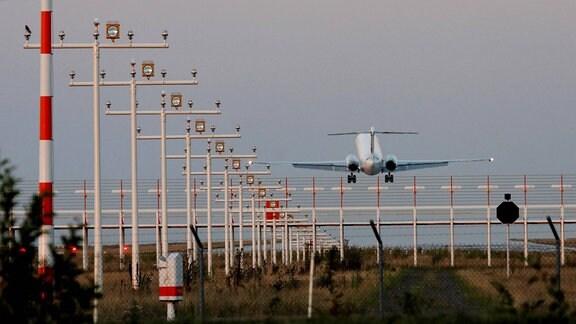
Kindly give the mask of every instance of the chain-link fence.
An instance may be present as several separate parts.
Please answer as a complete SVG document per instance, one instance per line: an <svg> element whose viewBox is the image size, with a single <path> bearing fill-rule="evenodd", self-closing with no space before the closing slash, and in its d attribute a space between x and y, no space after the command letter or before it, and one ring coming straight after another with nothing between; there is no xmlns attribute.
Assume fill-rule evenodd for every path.
<svg viewBox="0 0 576 324"><path fill-rule="evenodd" d="M576 263L575 250L571 241L576 229L574 175L565 176L493 177L409 177L399 180L392 186L381 186L379 178L369 185L344 187L338 179L286 179L276 196L291 196L290 208L297 207L298 213L283 213L279 221L268 221L264 201L245 205L239 202L228 210L228 218L216 195L212 201L219 207L212 209L212 232L208 230L207 195L202 191L194 192L191 211L186 207L189 199L182 181L172 181L170 187L167 230L169 252L179 251L184 259L184 299L176 305L177 319L196 319L200 317L199 268L195 263L188 267L189 241L188 226L196 224L203 242L208 243L208 233L212 233L213 260L208 269L208 250L205 255L204 318L211 320L228 319L306 319L309 313L314 317L378 319L381 301L384 316L455 316L459 314L488 317L499 314L525 316L536 314L540 316L571 314L575 308L575 285L571 281ZM137 215L124 209L130 203L122 193L122 182L106 181L103 201L107 207L102 210L103 274L103 297L98 304L100 322L144 321L166 319L166 305L159 301L158 255L162 246L158 181L139 181L140 206ZM94 222L90 182L59 182L54 242L58 247L60 234L72 223L81 229L83 236L82 256L78 256L89 276L94 270ZM506 192L513 192L522 217L510 227L512 244L508 277L505 247L506 229L496 218L496 207ZM368 224L374 218L385 244L404 248L385 248L382 257L385 266L383 298L379 301L379 277L374 235ZM546 218L547 214L552 216L560 234L562 269L560 295L557 289L554 242ZM226 263L224 253L226 242L230 243L228 252L245 247L241 260ZM310 298L310 245L316 237L317 251ZM36 184L23 184L24 198L36 189ZM134 215L138 216L139 231L135 236L130 219ZM26 211L18 210L14 214L17 225ZM343 248L344 252L328 249L332 246ZM252 250L259 251L257 259L252 257ZM132 271L133 262L137 262L137 271ZM186 219L189 211L196 219ZM139 254L130 255L136 247Z"/></svg>
<svg viewBox="0 0 576 324"><path fill-rule="evenodd" d="M389 248L384 250L383 314L385 318L408 316L417 318L468 317L491 319L504 319L510 317L550 317L567 316L576 310L576 253L571 252L566 255L566 263L561 269L561 293L557 291L556 258L554 252L534 251L526 261L519 249L510 252L510 276L506 270L506 253L502 247L495 249L491 268L486 265L486 252L481 249L468 248L456 250L456 266L450 266L450 254L447 247L430 247L419 249L419 266L414 268L410 249ZM337 249L316 253L312 292L310 296L310 259L286 265L266 265L260 268L242 267L243 259L250 259L250 253L238 254L238 259L228 277L223 274L224 257L217 254L214 259L216 271L204 279L204 320L252 320L275 319L306 320L310 310L313 318L353 318L363 320L377 320L380 316L379 281L376 248L347 247L343 262ZM110 256L105 261L105 295L99 302L100 321L105 322L142 321L161 320L166 318L166 305L158 300L158 277L155 254L143 252L138 291L132 288L129 268L119 272L117 260ZM184 297L176 306L177 319L187 320L200 319L199 270L195 261L189 267L184 260Z"/></svg>

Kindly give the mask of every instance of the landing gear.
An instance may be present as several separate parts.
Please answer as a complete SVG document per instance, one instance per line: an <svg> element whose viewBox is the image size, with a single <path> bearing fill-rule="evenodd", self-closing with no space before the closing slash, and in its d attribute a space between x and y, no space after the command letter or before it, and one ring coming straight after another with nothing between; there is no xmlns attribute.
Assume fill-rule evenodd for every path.
<svg viewBox="0 0 576 324"><path fill-rule="evenodd" d="M390 172L386 175L385 176L385 183L389 183L387 182L393 183L394 181L394 177Z"/></svg>
<svg viewBox="0 0 576 324"><path fill-rule="evenodd" d="M348 174L347 181L349 183L356 183L356 175L352 174L351 174L349 176Z"/></svg>

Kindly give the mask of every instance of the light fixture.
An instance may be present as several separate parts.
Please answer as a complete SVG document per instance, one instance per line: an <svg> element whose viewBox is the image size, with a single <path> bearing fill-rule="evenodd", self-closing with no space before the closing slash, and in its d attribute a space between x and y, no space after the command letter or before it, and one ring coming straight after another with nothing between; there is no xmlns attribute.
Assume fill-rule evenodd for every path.
<svg viewBox="0 0 576 324"><path fill-rule="evenodd" d="M120 38L120 24L117 22L107 22L106 25L106 38L115 41L115 40Z"/></svg>
<svg viewBox="0 0 576 324"><path fill-rule="evenodd" d="M222 141L217 141L215 144L215 151L218 153L223 153L225 150L225 143Z"/></svg>
<svg viewBox="0 0 576 324"><path fill-rule="evenodd" d="M253 185L254 183L254 176L252 175L247 175L246 178L246 183L249 185Z"/></svg>
<svg viewBox="0 0 576 324"><path fill-rule="evenodd" d="M182 95L179 93L171 93L170 97L171 107L178 109L178 108L182 107Z"/></svg>
<svg viewBox="0 0 576 324"><path fill-rule="evenodd" d="M205 130L205 121L203 120L197 120L195 121L195 125L194 127L196 132L199 133L203 133Z"/></svg>
<svg viewBox="0 0 576 324"><path fill-rule="evenodd" d="M151 61L144 61L142 64L142 76L148 78L146 79L150 79L152 77L154 77L154 63Z"/></svg>
<svg viewBox="0 0 576 324"><path fill-rule="evenodd" d="M235 170L239 170L241 167L241 161L238 159L233 159L232 162L232 168Z"/></svg>

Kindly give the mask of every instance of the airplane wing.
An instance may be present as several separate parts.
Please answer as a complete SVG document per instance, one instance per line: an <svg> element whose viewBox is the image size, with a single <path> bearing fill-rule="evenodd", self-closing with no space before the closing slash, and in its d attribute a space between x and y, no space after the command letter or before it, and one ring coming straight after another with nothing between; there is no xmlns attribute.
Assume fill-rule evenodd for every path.
<svg viewBox="0 0 576 324"><path fill-rule="evenodd" d="M300 168L320 170L337 171L348 172L347 166L344 160L339 161L329 161L307 162L267 162L255 161L252 163L258 164L281 165L290 165L296 168Z"/></svg>
<svg viewBox="0 0 576 324"><path fill-rule="evenodd" d="M483 159L462 159L440 160L398 160L396 170L394 171L403 171L419 169L437 167L445 166L451 163L473 162L477 162L486 161L491 162L495 159L491 158L485 158Z"/></svg>

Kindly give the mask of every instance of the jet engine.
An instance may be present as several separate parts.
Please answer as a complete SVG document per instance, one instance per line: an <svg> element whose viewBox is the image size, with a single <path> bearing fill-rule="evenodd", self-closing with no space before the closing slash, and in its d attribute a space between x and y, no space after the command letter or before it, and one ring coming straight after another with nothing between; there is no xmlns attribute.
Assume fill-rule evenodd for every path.
<svg viewBox="0 0 576 324"><path fill-rule="evenodd" d="M346 157L345 162L349 171L353 172L358 171L360 162L359 161L359 160L355 155L351 154Z"/></svg>
<svg viewBox="0 0 576 324"><path fill-rule="evenodd" d="M397 165L397 159L395 155L391 154L390 154L386 156L385 168L389 171L393 171L396 169Z"/></svg>

